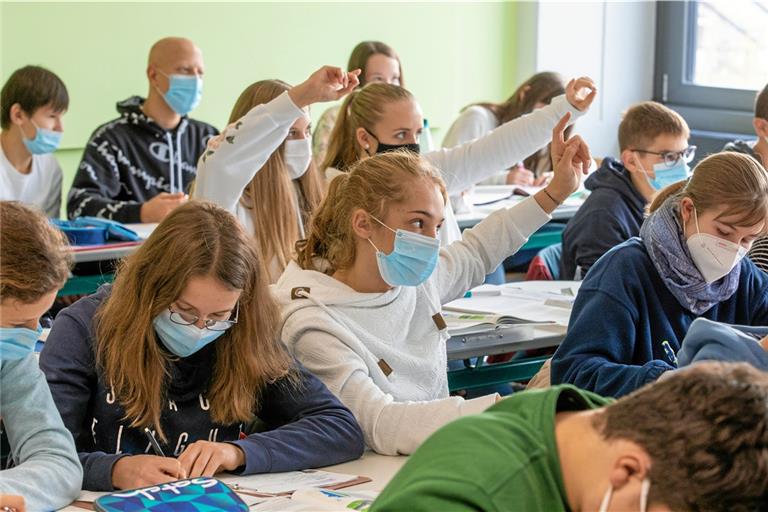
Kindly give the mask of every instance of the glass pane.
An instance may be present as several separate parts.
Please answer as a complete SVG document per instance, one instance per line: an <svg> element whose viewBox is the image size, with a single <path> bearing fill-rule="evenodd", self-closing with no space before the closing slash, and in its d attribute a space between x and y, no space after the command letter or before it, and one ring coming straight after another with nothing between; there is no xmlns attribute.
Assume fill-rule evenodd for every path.
<svg viewBox="0 0 768 512"><path fill-rule="evenodd" d="M695 38L693 80L696 85L749 90L761 90L768 81L766 70L768 62L768 0L740 1L729 0L727 1L699 1L696 10Z"/></svg>

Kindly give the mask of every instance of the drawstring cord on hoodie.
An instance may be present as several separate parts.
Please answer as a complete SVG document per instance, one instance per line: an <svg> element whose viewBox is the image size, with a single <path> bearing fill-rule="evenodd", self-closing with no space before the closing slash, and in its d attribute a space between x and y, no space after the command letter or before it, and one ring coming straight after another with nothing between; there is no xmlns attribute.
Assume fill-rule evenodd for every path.
<svg viewBox="0 0 768 512"><path fill-rule="evenodd" d="M181 140L182 130L178 130L176 134L176 146L174 150L173 141L170 133L166 131L166 139L169 149L169 164L170 192L172 194L178 192L184 192L183 187L182 165L181 154Z"/></svg>

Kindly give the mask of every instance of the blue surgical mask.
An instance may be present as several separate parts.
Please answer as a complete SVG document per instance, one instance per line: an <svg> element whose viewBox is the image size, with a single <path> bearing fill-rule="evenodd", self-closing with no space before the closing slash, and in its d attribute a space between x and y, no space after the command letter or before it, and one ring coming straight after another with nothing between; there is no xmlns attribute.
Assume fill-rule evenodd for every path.
<svg viewBox="0 0 768 512"><path fill-rule="evenodd" d="M690 176L690 168L683 158L679 158L673 167L668 167L664 162L656 163L653 167L655 178L651 178L645 170L638 160L641 170L645 173L650 185L656 190L660 190L670 185L689 178Z"/></svg>
<svg viewBox="0 0 768 512"><path fill-rule="evenodd" d="M0 361L9 361L22 359L34 352L34 348L42 333L42 327L38 325L37 331L27 328L12 328L0 327Z"/></svg>
<svg viewBox="0 0 768 512"><path fill-rule="evenodd" d="M394 230L372 216L373 219L395 233L394 250L388 254L381 252L369 238L369 241L376 251L378 269L383 280L391 286L418 286L429 278L437 265L440 247L440 243L438 239L399 229Z"/></svg>
<svg viewBox="0 0 768 512"><path fill-rule="evenodd" d="M62 132L40 128L36 124L32 123L36 130L35 138L27 139L22 135L23 142L29 152L34 155L39 155L52 153L59 147L63 134Z"/></svg>
<svg viewBox="0 0 768 512"><path fill-rule="evenodd" d="M171 352L177 356L183 358L187 357L197 352L224 334L227 331L213 331L205 328L201 329L194 325L183 325L173 322L170 318L170 310L166 309L153 320L153 325L164 346Z"/></svg>
<svg viewBox="0 0 768 512"><path fill-rule="evenodd" d="M179 115L186 115L194 109L199 103L202 96L203 82L201 77L197 75L186 75L174 74L169 76L165 74L169 79L169 89L163 96L167 104Z"/></svg>

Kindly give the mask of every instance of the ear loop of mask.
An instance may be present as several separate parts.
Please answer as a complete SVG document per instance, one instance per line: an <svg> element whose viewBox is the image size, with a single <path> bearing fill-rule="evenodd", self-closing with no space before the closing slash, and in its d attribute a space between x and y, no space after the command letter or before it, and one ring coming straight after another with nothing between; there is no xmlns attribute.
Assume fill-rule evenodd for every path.
<svg viewBox="0 0 768 512"><path fill-rule="evenodd" d="M377 142L377 145L381 143L377 137L370 131L366 128L362 128ZM369 150L371 148L363 148L368 157L371 157L375 155L375 151L372 155ZM376 220L381 223L377 218Z"/></svg>
<svg viewBox="0 0 768 512"><path fill-rule="evenodd" d="M384 227L388 229L394 233L396 233L396 231L391 228L371 214L369 214L369 216ZM370 238L366 240L374 247L374 249L378 252L382 252L377 247L372 241Z"/></svg>

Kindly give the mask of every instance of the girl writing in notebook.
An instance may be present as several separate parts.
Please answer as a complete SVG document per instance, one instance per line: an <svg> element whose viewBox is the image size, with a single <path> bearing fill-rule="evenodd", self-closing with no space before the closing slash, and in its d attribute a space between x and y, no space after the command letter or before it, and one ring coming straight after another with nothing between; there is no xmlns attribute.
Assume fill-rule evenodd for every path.
<svg viewBox="0 0 768 512"><path fill-rule="evenodd" d="M678 368L677 354L686 333L696 318L747 326L768 326L768 275L758 270L746 255L754 240L765 231L768 218L768 172L753 157L733 152L724 152L707 157L696 166L691 177L661 190L649 208L652 213L642 226L639 238L632 238L602 256L589 271L574 304L567 336L552 358L552 383L570 383L606 396L622 396Z"/></svg>
<svg viewBox="0 0 768 512"><path fill-rule="evenodd" d="M587 111L596 94L596 87L589 77L570 81L565 94L553 99L550 105L504 124L483 137L454 148L437 150L425 154L424 158L440 172L449 195L457 194L502 169L508 168L548 143L552 129L563 115L570 112L572 121ZM410 92L396 85L373 83L349 95L344 102L332 134L327 156L320 169L329 180L348 170L351 165L360 160L376 154L401 149L419 152L419 140L423 127L423 117L419 106ZM446 209L446 222L440 235L441 242L445 245L462 237L450 203Z"/></svg>
<svg viewBox="0 0 768 512"><path fill-rule="evenodd" d="M0 510L16 509L49 510L65 506L78 496L82 480L82 471L71 435L62 422L34 353L35 346L42 332L38 319L51 307L57 293L68 277L71 259L66 240L62 233L53 228L41 212L17 202L1 201L0 206L0 333L0 421L9 441L11 453L2 453L15 463L12 468L0 471Z"/></svg>
<svg viewBox="0 0 768 512"><path fill-rule="evenodd" d="M324 188L323 181L312 162L310 122L308 108L311 103L341 98L357 85L359 71L344 73L339 68L323 67L294 88L279 80L265 80L252 84L239 97L230 116L230 125L217 137L210 142L198 165L194 197L213 201L235 214L256 240L269 273L269 282L275 282L291 258L294 243L304 236L304 226L310 214L321 200Z"/></svg>
<svg viewBox="0 0 768 512"><path fill-rule="evenodd" d="M440 251L438 233L445 221L446 187L437 170L425 159L402 150L362 160L331 182L327 196L314 216L307 240L297 244L298 259L290 264L274 288L283 309L282 339L301 363L320 377L355 415L363 429L368 446L382 454L409 454L434 430L459 416L479 412L495 402L497 394L470 400L448 396L445 343L449 336L441 313L441 305L462 296L466 290L481 283L487 273L524 244L528 236L551 218L549 214L577 187L590 159L587 147L578 137L565 142L562 135L568 120L567 114L555 128L555 177L545 189L511 208L494 212L450 246Z"/></svg>
<svg viewBox="0 0 768 512"><path fill-rule="evenodd" d="M352 416L317 378L295 363L278 339L279 309L270 295L253 241L231 214L213 204L194 201L176 209L162 222L145 243L120 266L113 283L58 314L40 360L59 411L74 437L84 471L83 488L90 490L127 489L227 471L245 474L294 470L333 464L359 457L364 449L360 429ZM154 450L144 428L158 441L160 450Z"/></svg>

